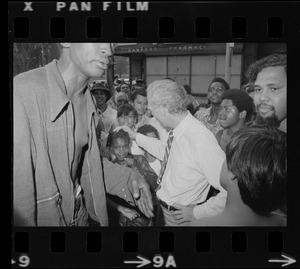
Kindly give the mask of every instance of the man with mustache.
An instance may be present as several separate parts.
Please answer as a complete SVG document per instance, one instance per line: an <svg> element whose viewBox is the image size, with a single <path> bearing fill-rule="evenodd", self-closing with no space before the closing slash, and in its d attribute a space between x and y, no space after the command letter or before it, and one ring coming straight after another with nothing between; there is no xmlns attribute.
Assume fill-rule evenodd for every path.
<svg viewBox="0 0 300 269"><path fill-rule="evenodd" d="M13 176L14 226L85 226L93 224L104 226L108 225L105 194L107 192L120 197L133 204L137 204L143 213L148 217L153 217L153 206L149 186L137 171L129 168L113 164L104 160L102 167L95 129L99 117L96 112L95 101L87 86L89 79L101 76L107 68L113 48L111 43L61 43L62 49L60 60L55 60L44 67L38 68L19 75L14 78L14 105L13 109L14 119L14 169Z"/></svg>
<svg viewBox="0 0 300 269"><path fill-rule="evenodd" d="M286 68L287 64L286 59L286 55L282 54L273 54L257 61L250 66L247 72L246 76L254 89L254 101L257 112L255 123L257 124L268 125L275 127L284 132L286 132L286 115L287 77Z"/></svg>
<svg viewBox="0 0 300 269"><path fill-rule="evenodd" d="M286 120L287 113L286 109L287 93L287 60L285 54L273 54L259 60L250 65L246 75L251 86L254 90L254 94L253 98L256 109L256 116L254 124L261 125L265 125L277 128L279 130L285 133L287 132L287 118ZM287 210L287 209L286 200L280 209L285 215ZM282 214L280 210L278 214Z"/></svg>

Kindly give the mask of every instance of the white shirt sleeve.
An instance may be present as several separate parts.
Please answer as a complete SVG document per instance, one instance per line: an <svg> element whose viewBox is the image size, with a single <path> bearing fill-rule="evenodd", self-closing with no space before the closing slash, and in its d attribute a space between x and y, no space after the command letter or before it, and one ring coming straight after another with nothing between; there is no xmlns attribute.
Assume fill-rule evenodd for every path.
<svg viewBox="0 0 300 269"><path fill-rule="evenodd" d="M149 137L142 134L138 133L136 137L136 141L139 146L143 148L147 151L152 155L158 159L162 161L164 157L165 149L165 145L161 140L154 138Z"/></svg>
<svg viewBox="0 0 300 269"><path fill-rule="evenodd" d="M214 216L220 213L224 210L226 201L227 193L223 188L223 191L221 191L215 196L210 198L209 200L202 204L194 207L193 212L194 215L196 219L200 219L204 217L207 217Z"/></svg>
<svg viewBox="0 0 300 269"><path fill-rule="evenodd" d="M194 151L194 154L199 166L204 174L207 180L211 186L220 191L216 196L212 197L204 203L193 208L193 212L196 219L199 219L205 217L214 216L220 213L224 210L226 201L227 194L226 190L221 187L220 182L220 176L222 165L226 158L225 154L221 148L218 144L215 137L210 136L212 137L208 137L211 143L202 143L199 141Z"/></svg>

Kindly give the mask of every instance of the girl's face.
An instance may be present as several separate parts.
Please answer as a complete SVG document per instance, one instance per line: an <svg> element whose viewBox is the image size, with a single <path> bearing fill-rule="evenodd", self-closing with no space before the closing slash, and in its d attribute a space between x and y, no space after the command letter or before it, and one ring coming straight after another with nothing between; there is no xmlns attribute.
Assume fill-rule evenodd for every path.
<svg viewBox="0 0 300 269"><path fill-rule="evenodd" d="M133 107L137 110L138 114L139 115L141 116L145 114L147 110L148 104L147 97L143 96L138 94L133 102Z"/></svg>
<svg viewBox="0 0 300 269"><path fill-rule="evenodd" d="M113 141L111 148L112 153L114 154L119 161L124 161L127 156L129 152L129 145L127 141L125 139L121 138L118 138Z"/></svg>
<svg viewBox="0 0 300 269"><path fill-rule="evenodd" d="M118 120L119 126L126 126L132 129L134 127L136 120L136 116L135 118L134 113L132 110L126 117L124 114L119 117Z"/></svg>
<svg viewBox="0 0 300 269"><path fill-rule="evenodd" d="M213 104L217 104L221 103L221 96L224 91L225 91L225 87L222 83L218 82L215 82L211 84L208 90L208 95L207 97L209 101Z"/></svg>

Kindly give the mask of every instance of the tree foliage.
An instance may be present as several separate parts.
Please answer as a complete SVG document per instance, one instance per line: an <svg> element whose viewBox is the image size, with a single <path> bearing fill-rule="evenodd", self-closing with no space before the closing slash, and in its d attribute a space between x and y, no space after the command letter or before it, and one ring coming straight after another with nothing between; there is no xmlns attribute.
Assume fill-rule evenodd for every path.
<svg viewBox="0 0 300 269"><path fill-rule="evenodd" d="M39 67L44 66L50 62L54 59L58 59L60 55L60 51L58 43L14 43L13 48L13 74L14 76L20 73Z"/></svg>

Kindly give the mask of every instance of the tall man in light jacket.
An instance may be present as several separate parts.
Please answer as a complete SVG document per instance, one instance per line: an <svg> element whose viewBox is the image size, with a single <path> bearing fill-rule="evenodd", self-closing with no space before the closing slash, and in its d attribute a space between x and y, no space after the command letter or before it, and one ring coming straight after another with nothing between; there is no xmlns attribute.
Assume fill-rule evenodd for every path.
<svg viewBox="0 0 300 269"><path fill-rule="evenodd" d="M112 55L112 48L110 43L62 43L62 53L59 60L55 60L44 67L35 69L21 74L14 78L13 112L14 120L13 192L14 226L88 226L91 220L102 226L108 226L105 192L119 196L132 204L137 204L146 216L152 217L152 202L149 187L138 172L123 166L119 166L104 160L102 168L95 128L98 121L98 116L96 112L95 101L87 87L88 80L92 77L100 77L107 68L109 62L108 57Z"/></svg>

